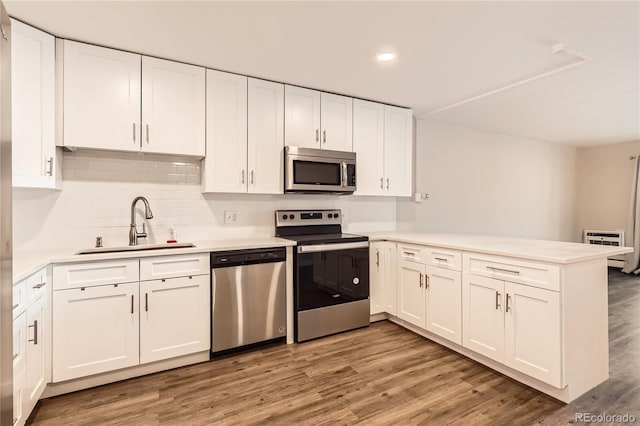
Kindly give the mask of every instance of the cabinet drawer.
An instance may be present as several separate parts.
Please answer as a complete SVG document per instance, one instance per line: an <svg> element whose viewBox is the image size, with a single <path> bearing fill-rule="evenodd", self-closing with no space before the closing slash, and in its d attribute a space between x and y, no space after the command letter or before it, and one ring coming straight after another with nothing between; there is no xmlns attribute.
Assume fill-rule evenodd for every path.
<svg viewBox="0 0 640 426"><path fill-rule="evenodd" d="M532 286L556 291L560 291L560 270L559 266L545 263L523 260L505 257L470 253L463 253L463 265L465 272L469 273Z"/></svg>
<svg viewBox="0 0 640 426"><path fill-rule="evenodd" d="M428 250L427 264L432 266L449 269L457 271L461 271L462 263L462 254L460 251L430 247Z"/></svg>
<svg viewBox="0 0 640 426"><path fill-rule="evenodd" d="M26 363L26 355L27 332L27 316L26 311L13 320L13 369L14 375L17 375L24 370Z"/></svg>
<svg viewBox="0 0 640 426"><path fill-rule="evenodd" d="M427 248L423 246L412 245L408 244L398 244L397 248L398 258L400 259L418 262L422 263L426 263L428 258L429 253Z"/></svg>
<svg viewBox="0 0 640 426"><path fill-rule="evenodd" d="M23 280L13 286L13 297L12 301L13 307L13 318L16 318L19 314L25 310L27 303L27 284L26 280Z"/></svg>
<svg viewBox="0 0 640 426"><path fill-rule="evenodd" d="M57 290L113 284L121 283L134 282L139 281L139 259L126 260L56 265L53 268L53 289Z"/></svg>
<svg viewBox="0 0 640 426"><path fill-rule="evenodd" d="M143 281L167 278L187 276L210 274L209 260L210 256L208 252L204 254L153 257L145 258L140 260L140 280Z"/></svg>
<svg viewBox="0 0 640 426"><path fill-rule="evenodd" d="M27 301L27 305L29 305L35 301L43 294L46 292L46 287L48 279L47 274L47 268L44 268L27 278L26 283Z"/></svg>

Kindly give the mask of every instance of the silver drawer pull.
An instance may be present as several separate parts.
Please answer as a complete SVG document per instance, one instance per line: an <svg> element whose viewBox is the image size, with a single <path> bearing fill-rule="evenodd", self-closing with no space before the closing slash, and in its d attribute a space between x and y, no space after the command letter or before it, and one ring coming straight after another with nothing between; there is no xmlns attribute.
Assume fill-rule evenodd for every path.
<svg viewBox="0 0 640 426"><path fill-rule="evenodd" d="M41 283L37 284L32 287L34 289L39 289L46 285L46 282Z"/></svg>
<svg viewBox="0 0 640 426"><path fill-rule="evenodd" d="M486 268L495 272L503 272L516 274L520 274L520 271L514 270L504 269L495 267L487 266L486 267Z"/></svg>
<svg viewBox="0 0 640 426"><path fill-rule="evenodd" d="M15 353L14 355L13 353L13 360L15 360L19 355L19 353Z"/></svg>
<svg viewBox="0 0 640 426"><path fill-rule="evenodd" d="M15 308L19 307L19 304L14 304L12 309L17 309Z"/></svg>
<svg viewBox="0 0 640 426"><path fill-rule="evenodd" d="M444 258L436 257L434 259L438 261L448 262L448 259Z"/></svg>
<svg viewBox="0 0 640 426"><path fill-rule="evenodd" d="M38 321L34 319L34 323L35 324L27 326L30 328L34 328L34 339L29 339L28 342L33 342L35 346L36 345L38 344Z"/></svg>
<svg viewBox="0 0 640 426"><path fill-rule="evenodd" d="M405 256L411 256L415 257L416 254L414 252L410 252L404 251L403 254Z"/></svg>

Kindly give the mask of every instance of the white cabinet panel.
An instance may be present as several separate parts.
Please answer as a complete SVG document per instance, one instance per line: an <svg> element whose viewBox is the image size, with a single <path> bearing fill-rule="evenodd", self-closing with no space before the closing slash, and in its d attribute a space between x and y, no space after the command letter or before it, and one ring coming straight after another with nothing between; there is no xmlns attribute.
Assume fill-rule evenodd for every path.
<svg viewBox="0 0 640 426"><path fill-rule="evenodd" d="M130 282L138 282L139 276L139 259L126 259L122 260L82 263L62 264L53 266L53 290L59 290L83 287L98 286L108 284L116 284Z"/></svg>
<svg viewBox="0 0 640 426"><path fill-rule="evenodd" d="M133 283L72 289L53 292L53 383L136 365L139 363L139 346L138 283Z"/></svg>
<svg viewBox="0 0 640 426"><path fill-rule="evenodd" d="M462 343L462 285L460 272L438 267L427 267L427 276L426 285L427 295L426 318L426 329L431 332L458 344Z"/></svg>
<svg viewBox="0 0 640 426"><path fill-rule="evenodd" d="M16 318L26 308L27 294L27 285L26 280L22 280L24 281L19 282L13 286L13 300L13 318Z"/></svg>
<svg viewBox="0 0 640 426"><path fill-rule="evenodd" d="M140 281L150 280L206 274L210 274L210 269L209 254L197 253L199 254L187 255L160 256L144 258L140 259Z"/></svg>
<svg viewBox="0 0 640 426"><path fill-rule="evenodd" d="M385 105L384 132L384 159L385 179L384 183L385 189L388 195L397 196L410 196L412 191L412 181L413 165L412 148L413 144L412 137L412 114L411 110L395 107Z"/></svg>
<svg viewBox="0 0 640 426"><path fill-rule="evenodd" d="M51 35L12 19L12 47L11 52L12 82L12 135L13 187L56 188L59 183L56 164L55 125L55 38Z"/></svg>
<svg viewBox="0 0 640 426"><path fill-rule="evenodd" d="M320 124L321 92L294 86L285 85L285 145L312 148L321 148L320 139Z"/></svg>
<svg viewBox="0 0 640 426"><path fill-rule="evenodd" d="M505 363L515 369L559 388L562 384L561 371L561 347L560 295L556 292L513 283L505 282L505 289L508 306L505 313Z"/></svg>
<svg viewBox="0 0 640 426"><path fill-rule="evenodd" d="M404 260L400 260L399 267L399 282L397 316L402 319L422 328L425 328L425 314L426 304L424 288L424 277L426 274L426 266L419 263Z"/></svg>
<svg viewBox="0 0 640 426"><path fill-rule="evenodd" d="M207 128L206 145L206 157L203 161L202 182L204 192L242 193L246 192L248 176L247 167L247 77L218 71L207 70L207 101L206 124Z"/></svg>
<svg viewBox="0 0 640 426"><path fill-rule="evenodd" d="M25 368L26 364L27 329L27 313L25 311L13 320L13 369L15 375L20 372Z"/></svg>
<svg viewBox="0 0 640 426"><path fill-rule="evenodd" d="M249 78L248 83L248 142L247 159L249 175L248 180L248 193L282 194L284 187L283 167L284 127L284 85L267 81Z"/></svg>
<svg viewBox="0 0 640 426"><path fill-rule="evenodd" d="M20 372L14 370L13 385L13 419L12 426L21 426L25 424L28 414L25 410L26 406L25 396L26 380L26 372L23 368Z"/></svg>
<svg viewBox="0 0 640 426"><path fill-rule="evenodd" d="M140 109L141 55L65 40L64 45L64 146L131 151L139 151L141 146Z"/></svg>
<svg viewBox="0 0 640 426"><path fill-rule="evenodd" d="M24 402L26 407L25 412L30 412L38 401L46 385L46 370L47 342L45 341L46 301L46 297L41 297L38 301L30 305L27 309L27 332L26 355L26 378L24 396Z"/></svg>
<svg viewBox="0 0 640 426"><path fill-rule="evenodd" d="M148 152L184 155L205 156L205 68L161 59L142 56L142 150Z"/></svg>
<svg viewBox="0 0 640 426"><path fill-rule="evenodd" d="M353 149L357 157L357 190L353 195L379 195L384 194L384 105L378 103L356 99L353 99Z"/></svg>
<svg viewBox="0 0 640 426"><path fill-rule="evenodd" d="M504 282L497 280L463 273L463 346L495 360L500 362L504 362L504 313L503 309L504 299Z"/></svg>
<svg viewBox="0 0 640 426"><path fill-rule="evenodd" d="M140 284L140 362L145 363L208 350L210 346L210 289L209 274L200 276L176 278L144 282Z"/></svg>
<svg viewBox="0 0 640 426"><path fill-rule="evenodd" d="M353 133L352 129L353 123L353 98L321 92L321 116L322 133L321 137L322 143L322 149L353 152Z"/></svg>
<svg viewBox="0 0 640 426"><path fill-rule="evenodd" d="M370 242L370 314L372 315L381 313L385 311L384 306L385 302L384 297L385 275L384 254L384 242Z"/></svg>

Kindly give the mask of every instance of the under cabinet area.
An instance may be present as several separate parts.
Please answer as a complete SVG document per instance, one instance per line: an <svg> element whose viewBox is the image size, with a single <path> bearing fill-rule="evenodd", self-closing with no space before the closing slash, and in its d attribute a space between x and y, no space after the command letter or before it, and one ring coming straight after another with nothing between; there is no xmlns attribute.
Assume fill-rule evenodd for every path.
<svg viewBox="0 0 640 426"><path fill-rule="evenodd" d="M199 352L209 351L210 343L210 301L209 262L207 254L160 256L148 258L54 265L53 308L53 383L57 383Z"/></svg>

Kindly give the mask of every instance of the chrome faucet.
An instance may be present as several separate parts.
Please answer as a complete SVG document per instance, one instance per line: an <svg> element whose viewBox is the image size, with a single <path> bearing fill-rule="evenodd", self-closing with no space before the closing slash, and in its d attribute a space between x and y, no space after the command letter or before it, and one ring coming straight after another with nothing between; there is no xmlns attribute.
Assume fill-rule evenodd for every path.
<svg viewBox="0 0 640 426"><path fill-rule="evenodd" d="M153 215L150 208L148 200L144 196L139 196L133 199L131 206L131 220L129 236L129 245L134 246L138 245L138 238L147 238L144 221L143 224L143 229L140 234L137 230L135 212L135 208L138 201L143 201L145 208L145 219L152 219Z"/></svg>

